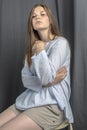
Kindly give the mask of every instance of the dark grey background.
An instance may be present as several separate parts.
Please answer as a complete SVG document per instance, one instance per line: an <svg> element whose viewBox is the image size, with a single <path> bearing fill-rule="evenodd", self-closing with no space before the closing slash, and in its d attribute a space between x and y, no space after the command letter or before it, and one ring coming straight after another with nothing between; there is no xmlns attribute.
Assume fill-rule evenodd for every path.
<svg viewBox="0 0 87 130"><path fill-rule="evenodd" d="M16 98L24 89L21 80L21 71L23 64L24 55L26 48L27 44L26 40L27 30L27 25L28 15L30 10L34 4L43 2L40 0L31 0L33 1L27 0L0 0L0 112L7 108L10 105L14 102ZM71 104L74 115L75 121L74 126L74 130L87 130L87 100L87 59L87 28L87 10L86 5L87 7L87 1L85 0L43 0L51 9L53 13L62 34L64 36L69 40L71 48L72 55L71 60L71 87L72 91L71 100Z"/></svg>

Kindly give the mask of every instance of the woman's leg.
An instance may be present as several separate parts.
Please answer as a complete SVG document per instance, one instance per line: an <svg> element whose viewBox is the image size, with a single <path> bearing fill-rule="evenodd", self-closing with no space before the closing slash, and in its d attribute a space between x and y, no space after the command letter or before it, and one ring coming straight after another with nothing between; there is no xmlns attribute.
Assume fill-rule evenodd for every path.
<svg viewBox="0 0 87 130"><path fill-rule="evenodd" d="M21 114L17 116L5 124L0 128L0 130L42 130L36 123L27 116L23 114Z"/></svg>
<svg viewBox="0 0 87 130"><path fill-rule="evenodd" d="M17 116L11 109L7 108L6 110L1 113L0 114L0 127L10 120Z"/></svg>

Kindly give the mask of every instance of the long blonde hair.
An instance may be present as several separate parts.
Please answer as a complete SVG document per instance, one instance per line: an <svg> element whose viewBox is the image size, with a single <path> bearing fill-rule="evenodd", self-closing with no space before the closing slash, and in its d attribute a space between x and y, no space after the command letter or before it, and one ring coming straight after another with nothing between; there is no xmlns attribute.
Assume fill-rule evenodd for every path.
<svg viewBox="0 0 87 130"><path fill-rule="evenodd" d="M58 27L57 27L53 17L51 11L47 6L47 5L40 4L36 4L36 6L35 4L31 11L29 16L28 23L28 47L26 55L27 61L29 65L30 66L32 62L31 60L32 52L32 48L36 39L39 40L41 40L37 32L37 31L34 30L32 26L32 14L35 8L39 6L43 7L43 8L46 12L49 18L51 29L51 33L56 36L60 36L60 33Z"/></svg>

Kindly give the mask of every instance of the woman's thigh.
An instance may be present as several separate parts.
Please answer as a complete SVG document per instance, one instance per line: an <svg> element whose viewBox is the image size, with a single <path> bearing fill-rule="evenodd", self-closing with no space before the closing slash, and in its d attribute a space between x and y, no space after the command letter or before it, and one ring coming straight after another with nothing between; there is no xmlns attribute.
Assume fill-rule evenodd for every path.
<svg viewBox="0 0 87 130"><path fill-rule="evenodd" d="M25 125L24 122L22 123L23 122L19 120L19 123L17 120L17 124L18 123L15 127L17 126L19 130L19 125L17 125L21 123L23 125L22 127L24 128L25 126L26 123L26 126L27 127L28 127L28 130L31 129L32 126L31 124L33 124L33 126L35 125L31 122L34 122L36 124L34 128L32 128L32 130L35 128L35 130L37 125L41 130L41 128L45 130L48 130L56 128L57 126L61 124L64 120L64 113L59 109L57 105L50 105L34 108L28 109L24 111L19 111L21 110L16 109L15 105L13 105L9 108L13 111L14 111L15 114L18 115L20 114L21 115L17 117L21 117L20 116L22 117L22 115L26 116L29 120L28 121L28 126L26 121ZM13 124L15 124L14 122ZM16 128L14 129L16 130Z"/></svg>
<svg viewBox="0 0 87 130"><path fill-rule="evenodd" d="M60 110L57 105L46 105L48 106L44 106L33 108L28 109L22 113L24 114L30 118L35 122L42 128L45 130L50 130L54 129L60 125L65 119L65 117L63 111Z"/></svg>
<svg viewBox="0 0 87 130"><path fill-rule="evenodd" d="M27 116L23 114L21 114L17 116L13 119L8 122L0 128L0 130L42 130L34 121Z"/></svg>
<svg viewBox="0 0 87 130"><path fill-rule="evenodd" d="M13 111L9 108L8 108L1 113L0 114L0 127L9 121L17 116L14 112L15 111Z"/></svg>

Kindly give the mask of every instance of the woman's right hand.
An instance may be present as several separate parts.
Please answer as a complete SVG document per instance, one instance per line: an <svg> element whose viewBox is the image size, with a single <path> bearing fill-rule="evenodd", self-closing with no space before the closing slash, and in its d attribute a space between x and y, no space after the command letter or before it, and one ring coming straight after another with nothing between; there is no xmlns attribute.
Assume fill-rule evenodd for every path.
<svg viewBox="0 0 87 130"><path fill-rule="evenodd" d="M50 87L54 85L59 83L60 82L66 77L67 73L66 67L62 67L61 69L57 71L56 76L57 77L55 77L53 82L47 84L45 87Z"/></svg>
<svg viewBox="0 0 87 130"><path fill-rule="evenodd" d="M35 53L38 54L45 49L45 42L44 42L40 40L36 40L34 43L33 47L32 48L32 52L33 56Z"/></svg>

